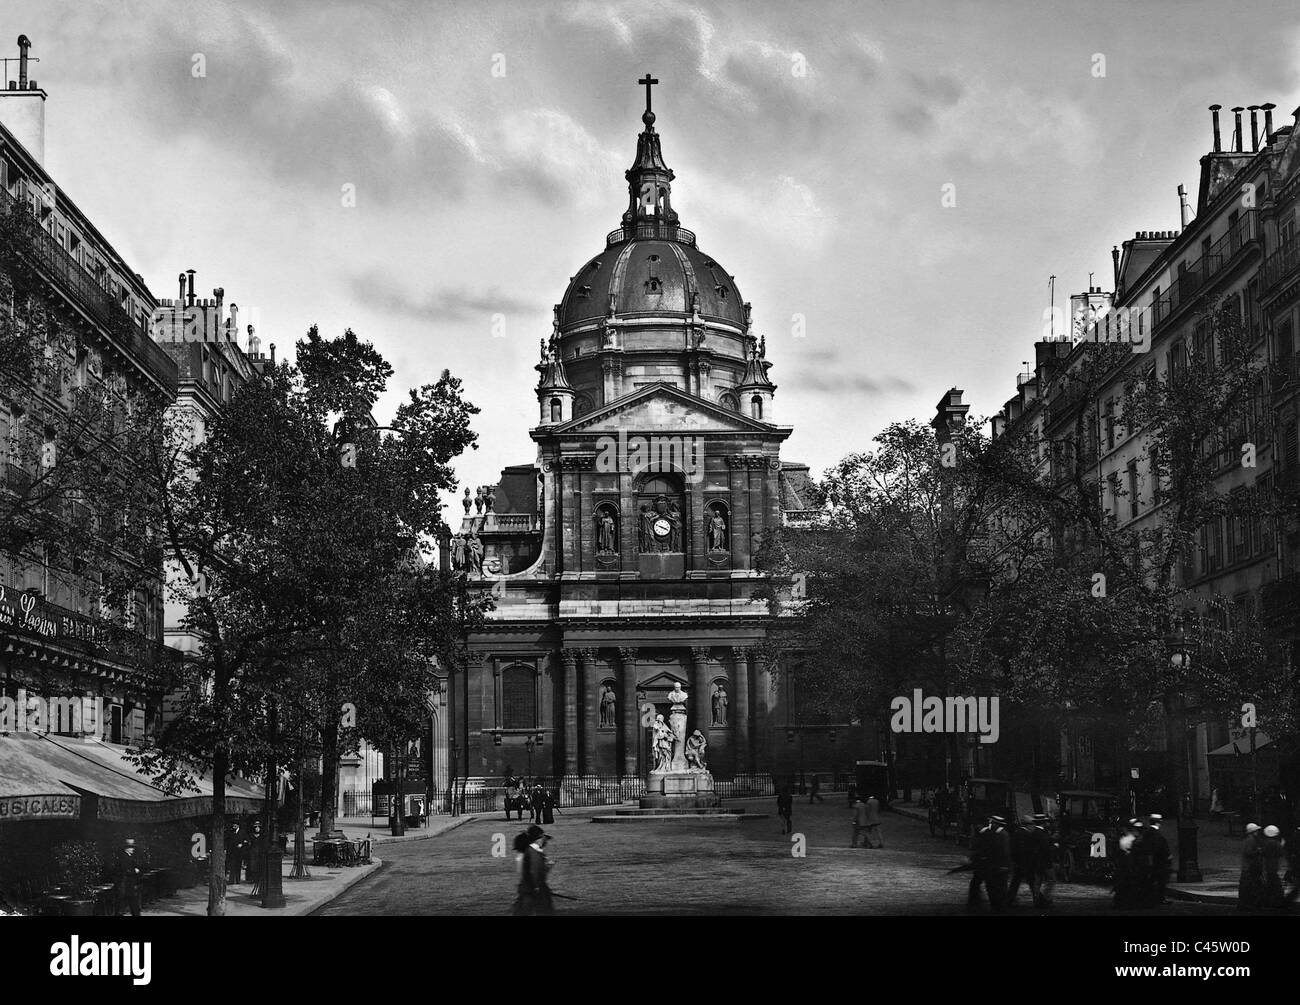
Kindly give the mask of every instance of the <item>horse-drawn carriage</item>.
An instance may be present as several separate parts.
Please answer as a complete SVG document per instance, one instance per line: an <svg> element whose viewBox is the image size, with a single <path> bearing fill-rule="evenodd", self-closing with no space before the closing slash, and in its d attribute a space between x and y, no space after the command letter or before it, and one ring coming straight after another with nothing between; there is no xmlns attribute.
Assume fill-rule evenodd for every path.
<svg viewBox="0 0 1300 1005"><path fill-rule="evenodd" d="M506 780L504 802L507 821L511 819L511 812L518 813L518 819L522 821L524 813L531 811L531 792L521 778L510 778Z"/></svg>

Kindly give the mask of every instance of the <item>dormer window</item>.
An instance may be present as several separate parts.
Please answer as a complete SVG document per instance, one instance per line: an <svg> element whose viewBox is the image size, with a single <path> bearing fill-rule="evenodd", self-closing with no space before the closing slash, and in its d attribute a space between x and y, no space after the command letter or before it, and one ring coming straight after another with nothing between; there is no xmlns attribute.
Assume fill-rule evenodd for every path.
<svg viewBox="0 0 1300 1005"><path fill-rule="evenodd" d="M715 287L715 293L720 301L726 301L728 292L727 286L719 285Z"/></svg>
<svg viewBox="0 0 1300 1005"><path fill-rule="evenodd" d="M661 258L656 254L650 254L647 259L647 270L648 278L645 284L645 289L648 294L660 294L662 291L662 285L657 273L658 264Z"/></svg>
<svg viewBox="0 0 1300 1005"><path fill-rule="evenodd" d="M592 287L584 285L578 288L577 297L580 300L591 300Z"/></svg>

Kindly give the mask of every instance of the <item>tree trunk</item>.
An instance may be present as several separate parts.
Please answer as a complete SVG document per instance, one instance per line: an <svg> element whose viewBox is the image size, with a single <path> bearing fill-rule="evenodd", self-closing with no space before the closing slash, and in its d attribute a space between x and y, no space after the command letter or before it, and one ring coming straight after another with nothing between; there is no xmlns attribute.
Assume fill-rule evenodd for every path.
<svg viewBox="0 0 1300 1005"><path fill-rule="evenodd" d="M213 784L209 886L207 916L224 916L226 903L225 795L225 782L228 769L228 754L222 747L214 752L213 765Z"/></svg>
<svg viewBox="0 0 1300 1005"><path fill-rule="evenodd" d="M338 749L339 717L336 711L326 711L326 720L320 729L321 745L321 779L319 803L320 819L320 838L327 839L335 827L336 794L338 774Z"/></svg>

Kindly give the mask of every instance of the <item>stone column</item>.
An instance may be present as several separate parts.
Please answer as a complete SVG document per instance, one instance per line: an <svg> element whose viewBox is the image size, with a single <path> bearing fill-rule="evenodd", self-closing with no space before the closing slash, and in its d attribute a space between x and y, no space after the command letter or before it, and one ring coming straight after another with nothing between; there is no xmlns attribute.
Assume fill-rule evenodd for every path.
<svg viewBox="0 0 1300 1005"><path fill-rule="evenodd" d="M749 695L750 677L749 665L750 655L749 651L741 646L732 649L733 661L731 707L730 711L735 741L735 756L738 773L752 773L754 769L750 741L750 699Z"/></svg>
<svg viewBox="0 0 1300 1005"><path fill-rule="evenodd" d="M708 680L710 651L708 647L692 647L693 667L690 690L692 698L691 707L691 721L688 725L687 736L697 728L707 737L712 720Z"/></svg>
<svg viewBox="0 0 1300 1005"><path fill-rule="evenodd" d="M576 650L566 649L561 654L564 669L563 681L564 723L563 729L564 759L564 772L566 777L572 778L578 775L578 654Z"/></svg>
<svg viewBox="0 0 1300 1005"><path fill-rule="evenodd" d="M586 774L596 773L597 748L596 744L598 717L596 686L597 684L596 649L585 648L577 651L581 665L581 699L582 721L581 728L582 744L581 773Z"/></svg>
<svg viewBox="0 0 1300 1005"><path fill-rule="evenodd" d="M636 700L637 666L638 648L619 648L621 667L621 695L620 699L621 717L622 768L624 776L636 776L638 769L637 763L639 711Z"/></svg>

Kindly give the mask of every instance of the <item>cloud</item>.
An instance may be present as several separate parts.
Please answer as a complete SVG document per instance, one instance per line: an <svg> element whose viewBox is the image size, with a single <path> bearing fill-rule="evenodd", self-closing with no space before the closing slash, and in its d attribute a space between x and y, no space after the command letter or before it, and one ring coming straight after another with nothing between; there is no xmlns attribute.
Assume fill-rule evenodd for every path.
<svg viewBox="0 0 1300 1005"><path fill-rule="evenodd" d="M784 378L785 388L822 395L874 395L879 396L909 394L917 393L915 384L901 378L889 376L874 378L864 374L841 371L827 372L820 370L797 370Z"/></svg>
<svg viewBox="0 0 1300 1005"><path fill-rule="evenodd" d="M348 282L351 295L372 308L385 313L438 322L487 321L495 314L511 315L536 315L544 312L544 305L512 296L495 286L477 291L464 286L445 287L425 292L412 291L379 272L371 272L351 277Z"/></svg>

